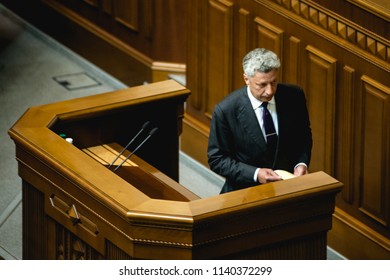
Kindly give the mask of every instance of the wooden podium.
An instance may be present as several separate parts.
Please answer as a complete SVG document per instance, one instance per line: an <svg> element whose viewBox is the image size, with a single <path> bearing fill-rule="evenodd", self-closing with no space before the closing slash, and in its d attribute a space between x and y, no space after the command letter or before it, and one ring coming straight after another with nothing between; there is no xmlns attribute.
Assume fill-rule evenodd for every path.
<svg viewBox="0 0 390 280"><path fill-rule="evenodd" d="M16 156L23 187L23 259L326 259L327 232L331 227L335 196L340 191L341 183L324 173L320 172L297 178L264 185L202 199L176 182L178 178L179 137L184 113L184 103L189 94L189 90L171 80L52 104L30 108L8 132L16 145ZM147 120L159 130L148 141L115 172L108 165L142 126ZM74 139L73 145L67 142L59 134L64 134ZM126 157L135 146L121 156Z"/></svg>

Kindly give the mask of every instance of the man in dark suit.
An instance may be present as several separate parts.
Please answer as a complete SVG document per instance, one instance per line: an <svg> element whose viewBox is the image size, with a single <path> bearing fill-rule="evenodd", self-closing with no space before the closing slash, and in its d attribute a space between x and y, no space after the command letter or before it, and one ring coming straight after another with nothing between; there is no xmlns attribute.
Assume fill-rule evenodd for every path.
<svg viewBox="0 0 390 280"><path fill-rule="evenodd" d="M243 60L244 79L246 86L236 90L223 99L220 103L215 106L210 127L210 131L208 147L208 160L211 170L226 178L221 193L232 191L268 182L280 180L281 178L274 170L280 169L288 171L297 176L307 174L311 156L312 138L309 118L304 93L302 89L294 85L278 83L277 78L280 62L275 53L265 49L255 49L248 53ZM272 132L267 132L265 126L272 126ZM272 120L268 119L264 114L272 115Z"/></svg>

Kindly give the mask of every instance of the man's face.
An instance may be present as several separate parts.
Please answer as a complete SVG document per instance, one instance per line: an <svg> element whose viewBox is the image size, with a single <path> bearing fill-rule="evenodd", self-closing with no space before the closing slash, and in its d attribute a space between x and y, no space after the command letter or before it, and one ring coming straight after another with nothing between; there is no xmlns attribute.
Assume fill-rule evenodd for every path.
<svg viewBox="0 0 390 280"><path fill-rule="evenodd" d="M252 94L255 98L263 102L269 102L275 94L277 87L277 78L278 70L271 70L270 72L264 73L256 72L253 77L247 77L244 73L244 80L249 87Z"/></svg>

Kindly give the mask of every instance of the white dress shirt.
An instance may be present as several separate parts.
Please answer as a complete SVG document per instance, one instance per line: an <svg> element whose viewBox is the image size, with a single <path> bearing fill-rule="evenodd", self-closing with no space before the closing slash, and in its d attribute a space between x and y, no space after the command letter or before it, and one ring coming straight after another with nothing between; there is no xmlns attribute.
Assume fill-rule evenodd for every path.
<svg viewBox="0 0 390 280"><path fill-rule="evenodd" d="M261 129L265 140L267 139L263 125L263 107L260 106L263 102L258 100L252 95L248 85L247 89L247 93L251 103L253 110L254 110L258 120ZM276 133L278 134L278 125L276 107L275 99L273 96L272 98L268 103L267 109L268 109L272 117L274 124Z"/></svg>

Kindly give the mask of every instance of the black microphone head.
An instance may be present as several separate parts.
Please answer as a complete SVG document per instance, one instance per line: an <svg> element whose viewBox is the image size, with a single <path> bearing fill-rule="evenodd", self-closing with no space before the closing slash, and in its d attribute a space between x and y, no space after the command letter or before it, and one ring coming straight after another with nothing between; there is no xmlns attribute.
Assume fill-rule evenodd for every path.
<svg viewBox="0 0 390 280"><path fill-rule="evenodd" d="M152 129L149 133L150 136L154 135L157 131L159 129L156 127Z"/></svg>
<svg viewBox="0 0 390 280"><path fill-rule="evenodd" d="M146 129L150 124L150 121L147 121L143 124L142 129Z"/></svg>

